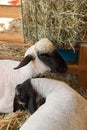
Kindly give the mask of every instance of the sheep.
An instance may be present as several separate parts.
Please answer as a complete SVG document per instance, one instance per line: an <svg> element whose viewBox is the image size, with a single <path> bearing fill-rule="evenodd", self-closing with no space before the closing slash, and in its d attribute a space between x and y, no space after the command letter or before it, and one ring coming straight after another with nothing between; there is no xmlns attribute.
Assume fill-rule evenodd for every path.
<svg viewBox="0 0 87 130"><path fill-rule="evenodd" d="M35 99L35 95L38 94L45 98L47 98L46 99L45 103L38 108L25 122L21 127L19 130L87 130L87 102L85 98L84 98L78 93L65 83L64 82L52 79L44 78L33 78L26 81L23 84L19 84L16 88L16 96L19 98L20 102L25 103L26 98L28 100L27 104L28 105L30 105L26 107L29 107L31 104L28 104L31 100L32 103L32 105L31 108L34 107L35 103L33 99ZM31 89L32 91L33 89L33 93L37 93L29 97L30 93L32 93ZM31 99L30 98L31 97Z"/></svg>
<svg viewBox="0 0 87 130"><path fill-rule="evenodd" d="M17 84L20 84L30 78L35 77L47 71L50 71L56 73L60 72L61 73L66 72L67 68L67 65L61 56L58 54L56 49L53 44L50 40L46 38L43 38L37 42L26 50L25 55L22 61L10 60L8 59L0 60L0 75L1 73L0 82L0 113L8 113L13 112L13 102L15 94L15 88Z"/></svg>
<svg viewBox="0 0 87 130"><path fill-rule="evenodd" d="M29 110L29 111L32 115L37 109L37 108L45 102L45 98L44 98L38 93L34 90L31 84L30 79L27 80L21 84L18 84L15 89L15 96L13 104L14 111L13 109L14 113L15 112L19 110Z"/></svg>

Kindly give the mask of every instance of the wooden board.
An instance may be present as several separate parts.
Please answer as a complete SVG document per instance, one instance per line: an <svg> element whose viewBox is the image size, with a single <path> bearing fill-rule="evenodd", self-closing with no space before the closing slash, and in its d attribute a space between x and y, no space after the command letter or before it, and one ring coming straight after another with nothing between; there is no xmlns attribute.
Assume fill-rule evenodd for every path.
<svg viewBox="0 0 87 130"><path fill-rule="evenodd" d="M79 50L79 60L78 64L68 64L68 72L67 73L73 74L77 74L78 78L77 77L78 82L77 80L78 87L85 88L87 88L87 43L86 45L87 42L84 43L86 44L81 44Z"/></svg>
<svg viewBox="0 0 87 130"><path fill-rule="evenodd" d="M14 33L10 32L12 33L4 32L0 32L0 41L9 42L13 42L17 43L15 42L24 43L24 40L22 32L21 34L19 33Z"/></svg>
<svg viewBox="0 0 87 130"><path fill-rule="evenodd" d="M18 45L16 46L25 46L29 47L33 44L29 43L19 42L13 42L9 41L11 42L5 41L0 41L0 44L5 44L14 46Z"/></svg>
<svg viewBox="0 0 87 130"><path fill-rule="evenodd" d="M72 73L77 74L78 74L78 64L68 64L68 69L67 73L69 73L74 74Z"/></svg>
<svg viewBox="0 0 87 130"><path fill-rule="evenodd" d="M0 17L5 18L20 18L21 16L21 6L17 6L7 5L0 5Z"/></svg>
<svg viewBox="0 0 87 130"><path fill-rule="evenodd" d="M84 65L87 66L87 44L84 44L80 46L80 52L79 59L79 63L80 65Z"/></svg>

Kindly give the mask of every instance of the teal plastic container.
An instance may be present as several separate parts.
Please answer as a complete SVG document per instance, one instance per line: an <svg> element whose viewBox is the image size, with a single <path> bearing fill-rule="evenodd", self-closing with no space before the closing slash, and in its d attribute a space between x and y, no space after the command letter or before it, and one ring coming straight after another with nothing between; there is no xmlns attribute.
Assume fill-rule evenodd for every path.
<svg viewBox="0 0 87 130"><path fill-rule="evenodd" d="M79 51L80 50L74 50L76 51L71 50L67 49L69 50L57 49L58 52L62 57L65 61L76 62L78 61Z"/></svg>

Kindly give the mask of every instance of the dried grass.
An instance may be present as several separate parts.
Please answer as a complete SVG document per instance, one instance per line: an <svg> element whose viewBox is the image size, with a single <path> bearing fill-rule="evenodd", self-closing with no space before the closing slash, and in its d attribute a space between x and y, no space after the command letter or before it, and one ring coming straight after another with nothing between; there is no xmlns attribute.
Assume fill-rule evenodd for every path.
<svg viewBox="0 0 87 130"><path fill-rule="evenodd" d="M24 46L19 46L11 44L0 44L0 58L6 58L4 57L11 59L9 58L17 60L22 60L24 56L25 52L28 47Z"/></svg>
<svg viewBox="0 0 87 130"><path fill-rule="evenodd" d="M23 31L22 20L20 19L16 19L12 20L9 24L9 27L7 31L12 32L22 33Z"/></svg>
<svg viewBox="0 0 87 130"><path fill-rule="evenodd" d="M10 21L9 18L6 18L3 20L3 18L0 19L3 20L2 23L0 23L0 32L12 32L13 33L13 32L22 33L23 32L22 20L21 19L11 19ZM7 25L9 25L7 26ZM4 22L3 22L4 21Z"/></svg>
<svg viewBox="0 0 87 130"><path fill-rule="evenodd" d="M62 47L66 46L67 47L65 48L74 46L76 41L80 40L84 40L87 39L86 33L87 31L87 0L49 0L28 0L30 1L26 0L23 3L23 13L24 31L26 41L32 41L32 42L36 41L41 38L46 37L47 37L55 43L58 47Z"/></svg>
<svg viewBox="0 0 87 130"><path fill-rule="evenodd" d="M19 130L19 129L23 123L24 123L27 118L29 118L30 114L28 111L17 111L17 112L9 114L1 115L0 116L0 130Z"/></svg>

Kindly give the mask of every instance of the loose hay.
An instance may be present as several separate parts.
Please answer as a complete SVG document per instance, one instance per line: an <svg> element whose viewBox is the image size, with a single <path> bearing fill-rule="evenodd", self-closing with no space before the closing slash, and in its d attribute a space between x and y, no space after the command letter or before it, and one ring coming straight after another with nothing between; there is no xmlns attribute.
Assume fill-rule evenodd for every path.
<svg viewBox="0 0 87 130"><path fill-rule="evenodd" d="M27 118L29 118L30 114L28 111L17 111L17 112L9 114L4 114L6 115L2 114L4 115L0 115L0 130L19 130L19 129L23 123L24 123Z"/></svg>
<svg viewBox="0 0 87 130"><path fill-rule="evenodd" d="M11 58L16 60L20 60L23 59L24 55L25 52L28 47L23 46L19 46L11 44L12 45L8 44L0 44L0 58L6 57L7 58L11 59Z"/></svg>
<svg viewBox="0 0 87 130"><path fill-rule="evenodd" d="M87 30L87 0L49 0L27 0L23 1L23 17L24 29L24 33L26 41L31 41L33 42L44 37L48 37L51 40L59 47L64 47L66 48L71 47L75 45L76 41L81 40L87 40L87 34L86 36Z"/></svg>

